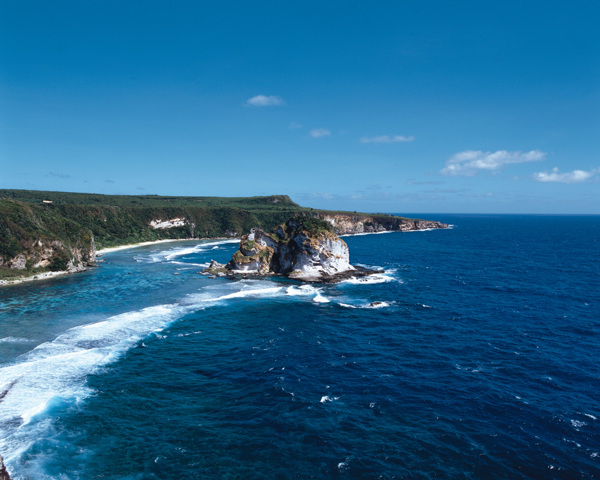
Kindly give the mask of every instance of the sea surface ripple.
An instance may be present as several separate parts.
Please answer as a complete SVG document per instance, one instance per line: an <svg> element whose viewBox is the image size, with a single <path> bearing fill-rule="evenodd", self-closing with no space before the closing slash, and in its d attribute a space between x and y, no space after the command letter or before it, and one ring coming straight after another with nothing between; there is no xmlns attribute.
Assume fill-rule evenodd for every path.
<svg viewBox="0 0 600 480"><path fill-rule="evenodd" d="M210 279L196 273L212 259L225 262L238 247L233 243L199 241L143 247L106 254L104 266L78 275L0 289L0 451L15 479L374 479L600 479L600 217L592 216L435 215L436 219L454 224L451 230L346 237L353 263L386 269L383 275L331 285L306 285L278 277L258 279Z"/></svg>

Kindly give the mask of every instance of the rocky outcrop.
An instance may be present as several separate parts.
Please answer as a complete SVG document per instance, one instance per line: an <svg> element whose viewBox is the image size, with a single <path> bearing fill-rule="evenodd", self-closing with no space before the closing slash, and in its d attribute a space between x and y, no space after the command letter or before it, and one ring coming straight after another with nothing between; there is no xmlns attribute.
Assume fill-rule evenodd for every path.
<svg viewBox="0 0 600 480"><path fill-rule="evenodd" d="M246 274L259 275L282 274L304 281L327 282L334 281L351 276L362 276L375 272L351 266L349 260L349 252L347 244L335 234L329 223L311 216L301 216L292 218L269 233L254 228L249 234L242 237L238 250L226 266L213 261L203 273L222 276L227 275Z"/></svg>
<svg viewBox="0 0 600 480"><path fill-rule="evenodd" d="M5 262L0 255L0 266L16 270L36 269L38 270L63 271L71 273L85 270L89 266L94 264L96 253L95 244L92 237L86 241L76 242L73 244L66 244L65 242L57 240L44 240L40 239L26 246L24 252L18 254Z"/></svg>
<svg viewBox="0 0 600 480"><path fill-rule="evenodd" d="M0 456L0 480L11 480L7 470L4 464L2 456Z"/></svg>
<svg viewBox="0 0 600 480"><path fill-rule="evenodd" d="M354 214L319 212L318 217L331 224L336 234L341 235L371 233L379 233L389 231L412 231L448 228L448 225L437 221L421 220L389 215L376 215Z"/></svg>

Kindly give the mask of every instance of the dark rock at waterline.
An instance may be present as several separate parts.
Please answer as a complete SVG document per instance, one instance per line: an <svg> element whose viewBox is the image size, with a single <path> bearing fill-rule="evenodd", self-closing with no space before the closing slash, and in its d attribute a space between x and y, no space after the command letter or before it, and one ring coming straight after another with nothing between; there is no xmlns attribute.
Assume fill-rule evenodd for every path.
<svg viewBox="0 0 600 480"><path fill-rule="evenodd" d="M3 460L2 456L0 456L0 480L11 480L11 479L5 466Z"/></svg>
<svg viewBox="0 0 600 480"><path fill-rule="evenodd" d="M355 266L353 270L350 270L329 275L323 274L317 277L302 277L300 280L311 283L324 283L329 284L338 283L351 278L359 278L377 274L381 274L385 273L385 270L376 270L370 269L360 266ZM292 274L289 278L294 278Z"/></svg>

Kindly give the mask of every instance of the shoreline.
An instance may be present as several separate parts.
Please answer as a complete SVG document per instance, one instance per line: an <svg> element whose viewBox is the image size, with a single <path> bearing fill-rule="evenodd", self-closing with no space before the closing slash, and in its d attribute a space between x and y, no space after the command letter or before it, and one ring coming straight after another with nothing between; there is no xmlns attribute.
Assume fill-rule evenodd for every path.
<svg viewBox="0 0 600 480"><path fill-rule="evenodd" d="M92 268L96 268L93 266L88 266L80 270L70 271L61 271L51 272L51 271L34 274L26 277L3 280L0 280L0 288L25 283L44 280L62 276L84 272ZM174 242L195 241L202 241L227 240L227 237L217 237L213 238L204 238L200 239L196 238L178 239L167 239L124 245L113 247L107 247L96 252L96 258L101 257L105 254L128 249L157 244Z"/></svg>
<svg viewBox="0 0 600 480"><path fill-rule="evenodd" d="M96 252L96 258L104 256L106 254L118 251L152 245L176 242L228 240L240 240L236 238L226 237L213 237L210 238L167 239L130 244L104 248ZM27 277L4 280L0 280L0 288L25 283L44 280L75 273L80 273L95 267L88 266L80 270L70 271L44 272L32 275ZM438 230L438 228L426 228L422 229L401 231L403 230L389 230L378 232L365 232L350 234L343 234L339 237L357 236L390 233L398 233L417 232L433 230ZM453 227L449 225L446 229L450 229Z"/></svg>
<svg viewBox="0 0 600 480"><path fill-rule="evenodd" d="M176 239L167 239L152 241L142 242L134 244L115 246L117 247L109 247L101 249L96 252L96 257L100 256L117 251L151 245L164 243L177 242L189 241L200 240L214 240L223 239L226 237L217 237L213 238L200 239L198 238Z"/></svg>
<svg viewBox="0 0 600 480"><path fill-rule="evenodd" d="M357 236L376 235L394 233L408 233L421 232L441 230L449 230L453 229L454 225L448 223L448 226L443 228L426 228L410 230L389 230L374 232L349 233L339 235L340 238L344 237Z"/></svg>

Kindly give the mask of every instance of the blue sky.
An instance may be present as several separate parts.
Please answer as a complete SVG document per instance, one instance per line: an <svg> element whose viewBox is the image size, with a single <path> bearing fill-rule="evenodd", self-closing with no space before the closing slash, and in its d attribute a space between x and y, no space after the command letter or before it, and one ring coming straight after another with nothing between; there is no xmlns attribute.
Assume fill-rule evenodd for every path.
<svg viewBox="0 0 600 480"><path fill-rule="evenodd" d="M4 2L0 8L0 187L101 193L241 196L286 193L303 206L379 212L600 213L600 5L599 1L397 1L381 2L202 2L198 1Z"/></svg>

